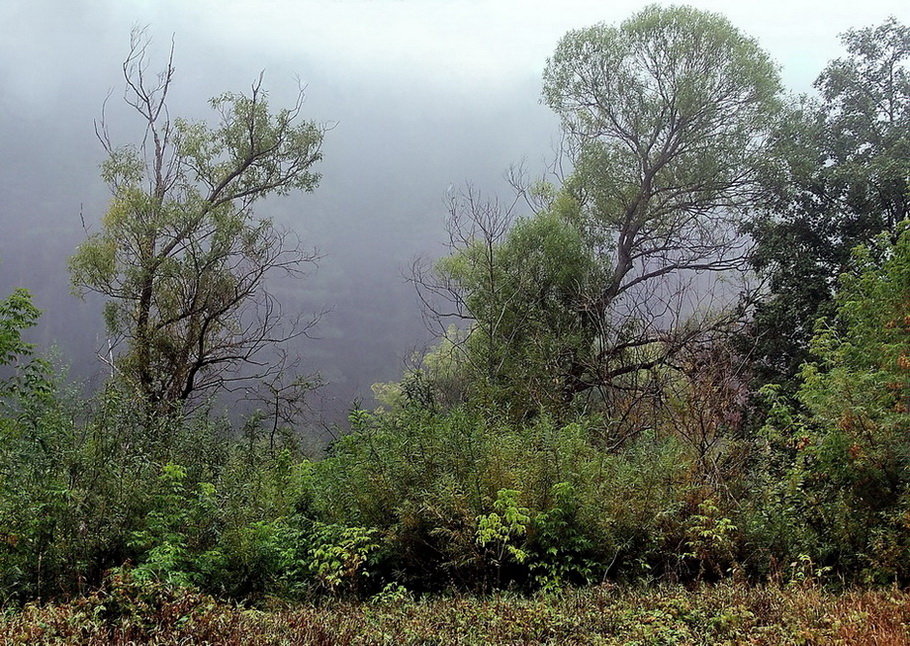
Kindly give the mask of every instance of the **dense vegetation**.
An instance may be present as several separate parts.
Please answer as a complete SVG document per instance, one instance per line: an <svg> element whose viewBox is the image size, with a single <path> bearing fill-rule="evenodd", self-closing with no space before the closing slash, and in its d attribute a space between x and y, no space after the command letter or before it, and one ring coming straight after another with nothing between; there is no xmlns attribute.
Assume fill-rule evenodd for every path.
<svg viewBox="0 0 910 646"><path fill-rule="evenodd" d="M406 644L417 645L454 643L475 646L515 644L591 644L616 645L675 644L693 645L733 644L823 646L905 645L907 623L910 619L910 599L906 592L893 590L855 591L839 596L813 587L745 587L727 584L687 589L676 584L638 588L597 587L531 597L500 593L484 598L449 595L425 599L379 598L363 604L343 600L326 606L276 604L266 609L250 609L213 599L206 595L114 578L106 589L58 606L29 606L0 625L0 638L4 643L54 645L78 643L90 646L126 646L131 644L308 645Z"/></svg>
<svg viewBox="0 0 910 646"><path fill-rule="evenodd" d="M154 621L173 631L201 625L218 639L240 640L251 615L215 602L373 597L376 607L338 606L324 619L307 610L282 610L274 638L324 643L317 634L352 634L351 621L415 642L439 629L422 617L471 606L460 628L467 641L555 641L598 634L695 642L697 634L767 643L792 620L814 632L802 642L859 639L860 614L895 609L882 622L907 622L904 593L857 593L840 601L817 590L708 588L615 592L609 587L528 601L407 601L423 592L557 592L571 586L612 583L907 584L910 580L910 162L910 30L894 21L844 35L848 57L832 62L819 78L820 101L784 97L774 66L757 44L714 13L650 7L616 28L603 25L567 34L544 71L544 98L563 118L571 174L515 187L532 209L525 215L469 192L452 201L452 253L431 267L415 268L414 280L443 334L397 383L375 385L379 409L352 411L349 430L317 456L304 454L295 416L309 379L281 370L241 370L282 337L264 281L271 271L291 271L308 258L268 221L256 219L251 204L268 193L316 187L321 129L295 120L299 107L271 114L263 91L214 99L221 125L170 123L164 104L173 71L169 63L157 86L143 86L144 45L137 39L124 68L132 102L151 132L143 147L117 148L101 135L111 158L102 169L114 196L102 227L72 258L73 285L107 295L110 333L127 347L109 356L111 380L88 400L21 336L40 316L23 290L0 302L0 480L0 599L7 604L86 597L55 609L32 607L4 623L5 637L109 643L147 637ZM238 425L210 414L208 393L240 379L262 381L263 411ZM502 621L492 629L470 613ZM382 604L408 602L394 613Z"/></svg>

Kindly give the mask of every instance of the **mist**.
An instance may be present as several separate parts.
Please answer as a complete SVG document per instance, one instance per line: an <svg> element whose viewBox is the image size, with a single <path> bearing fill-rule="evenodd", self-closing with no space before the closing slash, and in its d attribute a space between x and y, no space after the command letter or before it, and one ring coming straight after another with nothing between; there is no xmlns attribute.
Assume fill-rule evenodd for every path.
<svg viewBox="0 0 910 646"><path fill-rule="evenodd" d="M150 72L163 67L172 41L176 74L169 102L172 117L211 119L206 99L226 91L246 91L262 72L273 110L291 104L301 83L307 96L301 116L327 125L320 185L314 193L267 199L255 211L295 230L322 258L302 280L274 286L285 310L304 313L326 311L311 338L295 342L290 351L302 357L301 370L320 373L327 384L317 405L328 419L340 420L355 400L371 407L370 384L399 378L406 357L433 341L423 324L414 288L403 279L414 257L436 258L445 252L445 195L468 181L489 194L508 191L502 175L519 162L532 174L540 174L553 159L559 132L557 120L539 100L541 70L559 38L567 29L627 18L641 3L568 2L558 13L546 3L412 2L57 2L47 1L0 4L0 21L7 27L0 48L0 196L0 295L25 286L45 314L29 338L70 366L70 375L94 388L103 382L106 368L96 355L107 346L99 299L71 295L65 261L104 213L109 195L97 172L104 155L93 129L104 105L114 144L138 142L142 125L122 101L122 65L133 26L147 26L151 39ZM825 3L826 21L805 19L820 10L814 3L790 2L762 10L719 2L696 2L697 6L725 13L737 27L754 36L781 63L786 86L805 92L826 61L839 54L837 33L903 13L895 2Z"/></svg>

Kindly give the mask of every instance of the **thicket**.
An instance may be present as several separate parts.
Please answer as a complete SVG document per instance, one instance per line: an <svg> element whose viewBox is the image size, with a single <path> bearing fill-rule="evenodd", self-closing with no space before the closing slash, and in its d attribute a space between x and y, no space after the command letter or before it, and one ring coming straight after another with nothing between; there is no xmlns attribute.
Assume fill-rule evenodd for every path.
<svg viewBox="0 0 910 646"><path fill-rule="evenodd" d="M822 581L834 583L908 583L910 571L910 222L897 217L875 226L882 204L852 195L851 213L870 217L864 239L840 238L851 255L835 268L820 256L810 271L839 274L813 316L811 342L797 352L791 344L771 383L765 335L782 333L766 316L793 295L773 280L753 319L748 301L735 316L669 306L682 291L636 288L679 270L722 272L732 267L730 230L722 231L723 247L686 253L693 222L709 221L693 235L700 246L714 240L717 211L743 207L747 182L734 165L763 151L733 149L763 132L780 146L788 124L743 120L717 152L672 137L689 122L684 115L665 133L664 113L633 101L630 115L655 126L655 143L696 147L689 157L666 154L646 185L607 185L596 155L613 170L630 154L585 114L564 114L583 144L577 172L561 189L541 183L528 192L542 207L530 217L513 221L471 202L468 229L455 222L452 255L438 263L434 273L469 324L453 328L396 383L377 385L378 409L352 411L349 431L317 457L305 454L299 433L277 411L232 424L189 399L154 407L132 379L112 379L102 391L86 400L53 363L36 356L21 334L39 318L25 290L0 301L0 578L0 603L83 595L102 586L190 587L218 597L309 599L350 594L397 601L426 590L545 590L610 581ZM548 69L553 101L567 112L565 90L588 61L575 55L595 46L633 80L626 58L656 33L673 36L673 47L692 46L679 31L692 30L707 42L733 43L732 66L756 63L762 107L775 106L773 69L759 49L719 17L686 9L660 10L652 7L618 29L599 28L569 35ZM817 212L803 180L810 147L796 155L749 170L748 192L770 185L791 219L753 220L764 255L751 257L759 272ZM908 116L906 71L893 65L890 119L880 126L890 138L875 162L887 168L888 213L906 214L907 144L894 130ZM894 42L867 30L849 34L852 59L835 62L824 77L830 98L843 88ZM681 68L678 100L719 107ZM617 271L617 263L662 243L673 252ZM691 174L722 166L727 180L710 189ZM660 182L683 181L690 197L664 201ZM894 41L910 38L893 20L878 29ZM831 183L859 175L863 161L853 159ZM715 110L698 127L712 134L723 115ZM794 376L791 358L807 356ZM271 392L280 407L282 391L276 381Z"/></svg>
<svg viewBox="0 0 910 646"><path fill-rule="evenodd" d="M306 459L291 433L275 441L254 418L240 433L201 414L149 418L131 394L111 387L87 404L68 392L45 362L24 360L4 386L0 502L0 586L7 601L85 592L100 584L106 571L126 569L139 581L161 580L235 598L274 595L302 598L325 593L390 594L441 589L548 588L613 580L815 579L905 583L910 575L910 493L908 489L910 361L910 230L904 230L896 242L856 250L856 272L843 278L835 320L819 323L813 345L816 361L805 365L797 404L776 399L761 431L740 435L706 416L714 412L701 393L714 389L692 380L677 384L680 400L664 408L654 427L618 439L607 416L590 415L559 423L544 415L522 424L469 403L434 412L405 389L392 410L352 413L353 431L332 444L323 459ZM32 314L20 295L3 307L7 322L15 312ZM689 433L715 423L710 438ZM694 408L704 416L687 426ZM7 348L17 346L15 335L6 335Z"/></svg>

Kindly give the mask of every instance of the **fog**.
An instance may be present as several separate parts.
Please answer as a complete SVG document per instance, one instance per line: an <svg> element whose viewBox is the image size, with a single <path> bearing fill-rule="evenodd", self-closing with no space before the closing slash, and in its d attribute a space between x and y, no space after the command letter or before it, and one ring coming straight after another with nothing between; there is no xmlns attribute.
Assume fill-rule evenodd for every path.
<svg viewBox="0 0 910 646"><path fill-rule="evenodd" d="M30 288L45 315L31 337L45 351L53 347L74 377L95 386L102 381L103 365L95 356L106 340L98 299L71 296L65 262L105 210L108 193L97 172L104 153L92 130L107 95L113 143L137 142L142 127L122 102L121 67L133 25L146 25L152 38L151 69L163 64L173 37L176 74L169 103L172 116L210 118L205 99L225 91L246 91L262 70L273 108L292 103L300 80L306 86L303 116L331 126L325 137L321 184L315 193L266 200L256 211L289 225L323 257L303 280L279 288L284 309L305 312L328 310L311 338L295 345L306 371L319 371L328 383L320 404L329 419L339 419L356 398L371 406L369 384L399 377L403 359L432 340L423 325L413 288L402 279L412 259L443 254L446 191L470 182L488 192L508 190L501 177L516 162L537 174L552 158L559 125L539 99L540 75L548 56L567 29L624 19L643 4L631 2L516 2L443 2L439 0L320 2L137 1L77 2L0 0L0 88L0 297L19 286ZM838 32L878 23L890 14L908 20L903 2L868 2L782 2L761 4L695 2L698 7L719 11L761 43L781 65L786 86L804 92L828 60L840 54Z"/></svg>

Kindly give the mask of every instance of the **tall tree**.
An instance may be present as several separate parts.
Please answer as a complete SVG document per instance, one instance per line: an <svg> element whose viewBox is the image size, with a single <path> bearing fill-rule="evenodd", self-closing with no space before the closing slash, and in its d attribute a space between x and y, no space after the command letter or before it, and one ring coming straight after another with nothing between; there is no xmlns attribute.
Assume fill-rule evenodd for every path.
<svg viewBox="0 0 910 646"><path fill-rule="evenodd" d="M216 125L171 118L166 101L174 76L173 49L163 72L152 76L148 74L147 54L148 40L142 31L134 31L123 69L126 102L140 117L146 132L140 145L114 146L104 121L95 129L109 157L102 165L102 176L114 195L99 232L91 234L70 261L72 282L80 292L94 291L108 298L104 316L115 345L125 342L126 348L115 361L117 370L153 405L184 401L197 393L225 385L240 363L255 361L258 351L301 330L280 320L280 307L265 287L266 278L276 272L295 274L313 257L291 233L281 230L269 220L255 217L253 204L271 194L285 195L292 190L313 191L320 177L311 169L320 159L324 127L299 119L303 93L292 108L271 112L259 78L248 95L225 93L209 101L219 118Z"/></svg>
<svg viewBox="0 0 910 646"><path fill-rule="evenodd" d="M779 81L776 68L756 42L740 33L724 17L686 7L662 8L652 5L617 28L599 25L565 35L544 73L544 97L561 118L573 145L575 170L566 187L578 204L578 220L595 254L608 269L605 283L585 307L598 330L600 347L584 373L577 374L567 386L580 391L638 368L659 364L678 350L694 332L692 326L679 326L679 315L666 316L665 302L688 287L693 273L722 272L743 267L745 241L737 233L741 216L756 202L757 172L765 156L767 135L778 108ZM629 349L649 347L648 357L629 362Z"/></svg>
<svg viewBox="0 0 910 646"><path fill-rule="evenodd" d="M757 198L757 171L766 152L766 139L778 107L779 79L774 65L756 43L718 15L684 7L666 8L650 6L617 27L603 24L566 33L544 71L543 97L562 119L572 171L559 190L537 192L544 198L540 214L492 240L489 235L468 236L455 259L442 264L439 284L449 289L462 313L475 320L474 333L487 337L485 345L502 349L528 348L530 333L539 339L556 321L563 337L559 343L537 343L550 389L564 405L583 393L609 394L632 386L637 373L667 364L684 346L722 323L709 305L691 298L696 292L711 299L712 289L690 290L699 275L720 275L743 267L747 241L739 234L740 219Z"/></svg>
<svg viewBox="0 0 910 646"><path fill-rule="evenodd" d="M791 380L809 357L808 349L816 317L833 314L833 292L837 277L848 268L851 251L857 244L868 244L879 232L895 233L898 222L907 217L910 195L910 81L907 64L910 53L910 30L892 18L877 27L848 31L841 37L849 55L831 62L814 83L820 95L817 100L804 99L783 121L773 140L779 163L769 168L764 180L768 191L767 209L746 228L757 244L752 261L756 271L768 278L769 295L757 310L751 337L757 351L759 375L763 380Z"/></svg>

